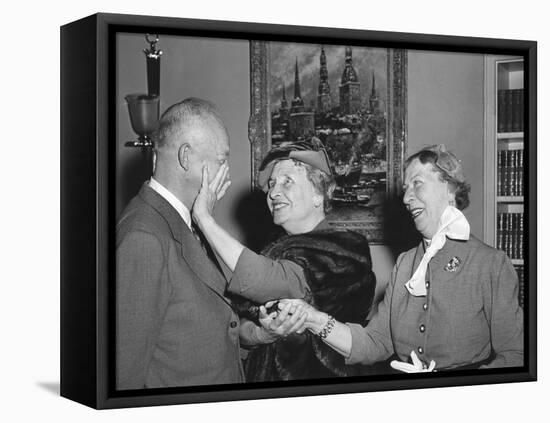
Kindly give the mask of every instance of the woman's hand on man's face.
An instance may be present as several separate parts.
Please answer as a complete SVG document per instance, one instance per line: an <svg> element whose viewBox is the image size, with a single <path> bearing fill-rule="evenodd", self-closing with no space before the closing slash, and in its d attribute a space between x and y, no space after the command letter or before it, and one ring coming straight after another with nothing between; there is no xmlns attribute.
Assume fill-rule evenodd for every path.
<svg viewBox="0 0 550 423"><path fill-rule="evenodd" d="M193 211L192 209L193 218L198 224L201 217L211 216L217 201L219 201L225 194L231 183L227 176L229 171L228 164L224 162L217 171L213 179L209 183L209 173L207 165L203 165L202 172L202 180L201 187L193 205Z"/></svg>

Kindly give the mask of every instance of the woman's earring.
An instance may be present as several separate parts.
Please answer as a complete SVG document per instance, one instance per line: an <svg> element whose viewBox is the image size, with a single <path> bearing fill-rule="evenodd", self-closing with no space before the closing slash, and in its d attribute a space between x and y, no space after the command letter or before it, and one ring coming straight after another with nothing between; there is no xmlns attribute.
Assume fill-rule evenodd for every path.
<svg viewBox="0 0 550 423"><path fill-rule="evenodd" d="M318 201L314 201L314 207L317 208L321 206L322 204L322 200L316 200Z"/></svg>

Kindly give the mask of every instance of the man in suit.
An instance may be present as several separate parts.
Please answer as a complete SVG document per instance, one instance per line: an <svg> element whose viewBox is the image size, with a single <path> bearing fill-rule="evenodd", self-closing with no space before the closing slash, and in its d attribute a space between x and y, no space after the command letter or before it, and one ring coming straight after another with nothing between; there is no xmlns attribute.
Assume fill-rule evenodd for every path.
<svg viewBox="0 0 550 423"><path fill-rule="evenodd" d="M161 118L156 139L155 154L156 159L153 177L145 184L123 212L117 227L116 351L116 389L133 389L222 384L244 382L239 353L239 319L226 296L228 290L259 302L270 300L263 293L260 276L257 286L240 287L238 281L228 284L215 258L196 233L189 214L201 186L203 165L207 167L209 175L215 175L219 168L227 162L229 154L229 137L224 125L213 105L203 100L191 98L171 106ZM292 287L293 293L281 288L281 296L302 297L305 289L301 287Z"/></svg>

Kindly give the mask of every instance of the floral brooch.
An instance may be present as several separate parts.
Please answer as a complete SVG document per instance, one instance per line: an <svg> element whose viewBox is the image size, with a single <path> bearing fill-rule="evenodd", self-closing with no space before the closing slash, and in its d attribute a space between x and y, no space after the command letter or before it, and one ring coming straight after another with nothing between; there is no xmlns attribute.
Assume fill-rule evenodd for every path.
<svg viewBox="0 0 550 423"><path fill-rule="evenodd" d="M450 272L455 272L458 268L461 262L459 258L455 256L445 265L444 270Z"/></svg>

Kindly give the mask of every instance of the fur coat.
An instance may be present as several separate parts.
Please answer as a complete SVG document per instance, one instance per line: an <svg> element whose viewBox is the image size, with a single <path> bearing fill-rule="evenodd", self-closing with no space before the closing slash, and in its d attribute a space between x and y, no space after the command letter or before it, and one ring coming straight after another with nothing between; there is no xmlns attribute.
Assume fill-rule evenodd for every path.
<svg viewBox="0 0 550 423"><path fill-rule="evenodd" d="M297 235L285 235L265 248L261 254L274 260L285 259L299 264L304 270L309 289L305 300L316 308L333 316L339 321L366 324L366 319L372 305L376 281L373 273L369 246L365 237L355 232L328 229ZM246 382L308 379L341 376L352 376L360 373L361 366L353 366L345 365L343 357L325 344L316 334L306 331L302 334L293 334L269 344L255 346L250 352L245 363ZM237 302L240 315L258 323L258 305L241 300Z"/></svg>

